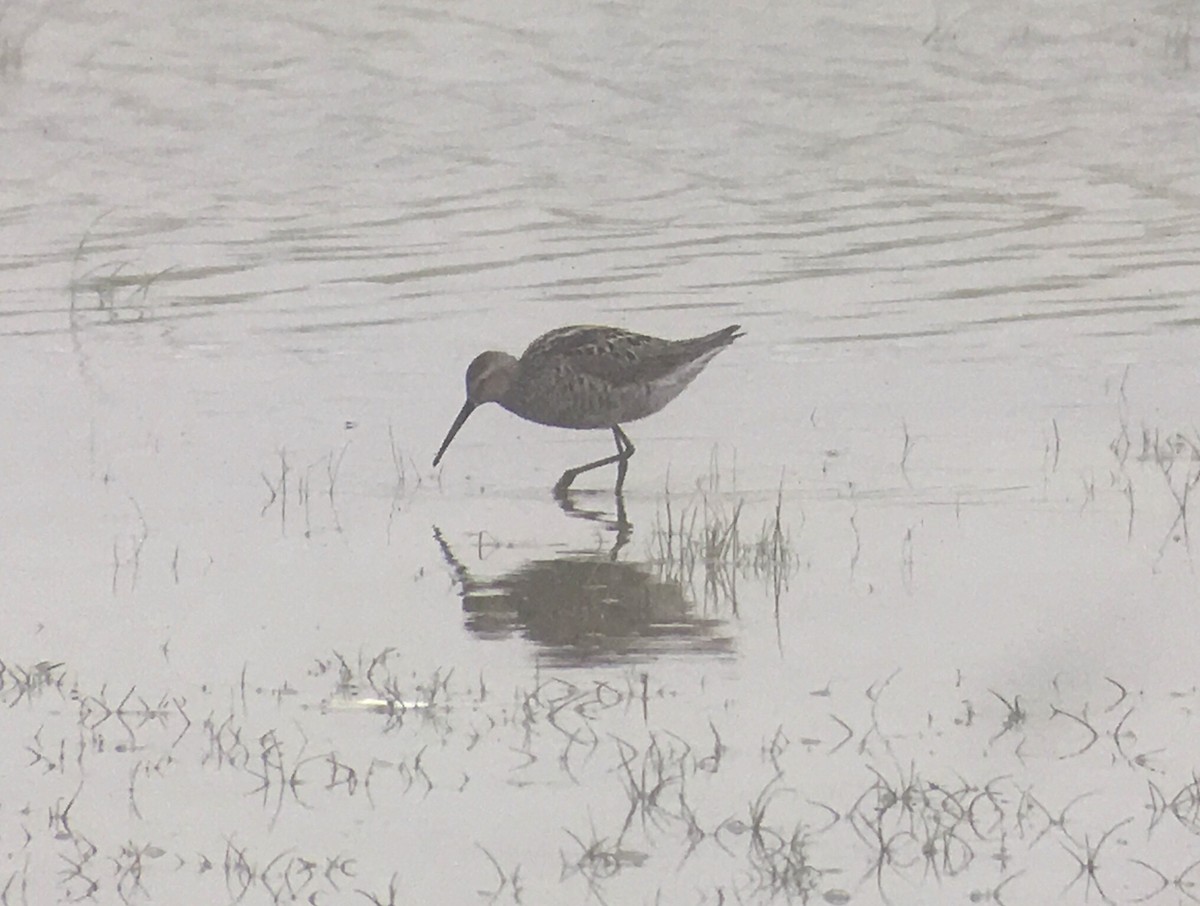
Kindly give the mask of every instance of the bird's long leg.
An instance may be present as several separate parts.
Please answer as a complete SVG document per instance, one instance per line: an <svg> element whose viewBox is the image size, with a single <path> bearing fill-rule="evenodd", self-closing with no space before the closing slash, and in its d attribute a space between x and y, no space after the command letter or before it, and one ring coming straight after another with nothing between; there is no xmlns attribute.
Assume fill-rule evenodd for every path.
<svg viewBox="0 0 1200 906"><path fill-rule="evenodd" d="M613 430L619 458L618 463L617 479L615 487L615 493L620 501L622 498L623 484L626 476L628 461L633 454L635 449L632 443L619 427L614 425Z"/></svg>
<svg viewBox="0 0 1200 906"><path fill-rule="evenodd" d="M615 455L603 458L565 471L554 487L554 491L560 494L568 489L574 480L581 474L614 463L618 463L618 469L616 489L620 493L627 469L627 462L635 451L634 445L619 427L614 425L612 430L617 451Z"/></svg>

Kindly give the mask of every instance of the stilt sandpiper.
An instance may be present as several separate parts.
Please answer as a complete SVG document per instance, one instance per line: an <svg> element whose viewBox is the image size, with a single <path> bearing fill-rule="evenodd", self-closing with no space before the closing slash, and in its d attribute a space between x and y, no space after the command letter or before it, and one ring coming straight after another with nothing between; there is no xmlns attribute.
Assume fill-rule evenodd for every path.
<svg viewBox="0 0 1200 906"><path fill-rule="evenodd" d="M552 330L533 341L518 360L504 351L483 351L469 365L466 374L467 398L433 460L435 467L470 414L483 403L495 402L520 417L539 424L574 429L611 429L616 445L616 454L565 471L555 486L556 493L563 493L580 474L613 463L618 464L617 491L623 486L628 461L636 449L619 425L657 413L694 379L713 356L742 335L737 324L704 336L672 341L607 326L571 326Z"/></svg>

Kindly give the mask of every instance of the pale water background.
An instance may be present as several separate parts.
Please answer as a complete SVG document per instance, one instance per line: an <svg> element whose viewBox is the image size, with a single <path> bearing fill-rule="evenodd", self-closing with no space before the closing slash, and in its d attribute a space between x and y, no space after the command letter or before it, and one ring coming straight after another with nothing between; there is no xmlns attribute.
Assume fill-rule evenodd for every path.
<svg viewBox="0 0 1200 906"><path fill-rule="evenodd" d="M1200 92L1192 2L854 3L38 4L17 0L0 9L0 605L0 903L323 903L1186 902L1200 896L1197 576L1188 496L1200 478L1196 352L1200 319ZM632 533L616 554L610 471L589 475L566 513L548 493L561 469L608 453L611 438L529 426L493 406L474 415L436 473L428 461L462 401L464 366L482 348L518 351L546 328L601 322L676 337L740 323L747 333L665 411L628 429L638 448L624 491Z"/></svg>

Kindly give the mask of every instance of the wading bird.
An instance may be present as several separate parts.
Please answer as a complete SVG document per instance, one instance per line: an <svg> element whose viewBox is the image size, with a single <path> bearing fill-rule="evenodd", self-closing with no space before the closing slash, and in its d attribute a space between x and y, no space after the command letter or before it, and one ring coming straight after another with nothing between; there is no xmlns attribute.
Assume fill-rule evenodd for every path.
<svg viewBox="0 0 1200 906"><path fill-rule="evenodd" d="M616 454L565 471L553 489L561 495L580 474L615 462L618 467L616 490L620 492L634 447L619 425L656 413L679 394L718 352L743 335L736 324L707 335L674 341L603 326L572 326L555 329L535 339L518 359L502 351L484 351L471 362L466 373L467 398L433 460L435 467L471 413L483 403L495 402L519 417L539 424L574 429L611 429L616 445Z"/></svg>

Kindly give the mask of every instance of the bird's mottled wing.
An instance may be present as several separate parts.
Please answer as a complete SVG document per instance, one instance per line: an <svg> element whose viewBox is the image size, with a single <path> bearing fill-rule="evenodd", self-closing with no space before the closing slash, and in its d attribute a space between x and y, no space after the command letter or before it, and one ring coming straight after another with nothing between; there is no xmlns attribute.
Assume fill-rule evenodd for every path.
<svg viewBox="0 0 1200 906"><path fill-rule="evenodd" d="M701 337L683 340L667 340L618 328L586 325L556 329L535 340L522 356L522 361L535 359L554 363L574 373L602 380L616 388L637 383L653 383L672 374L707 352L724 347L740 335L735 326Z"/></svg>
<svg viewBox="0 0 1200 906"><path fill-rule="evenodd" d="M586 325L559 328L536 339L522 355L522 361L540 361L560 365L576 373L599 378L617 387L637 380L652 380L670 371L672 367L658 361L662 351L674 345L665 340L617 328Z"/></svg>

